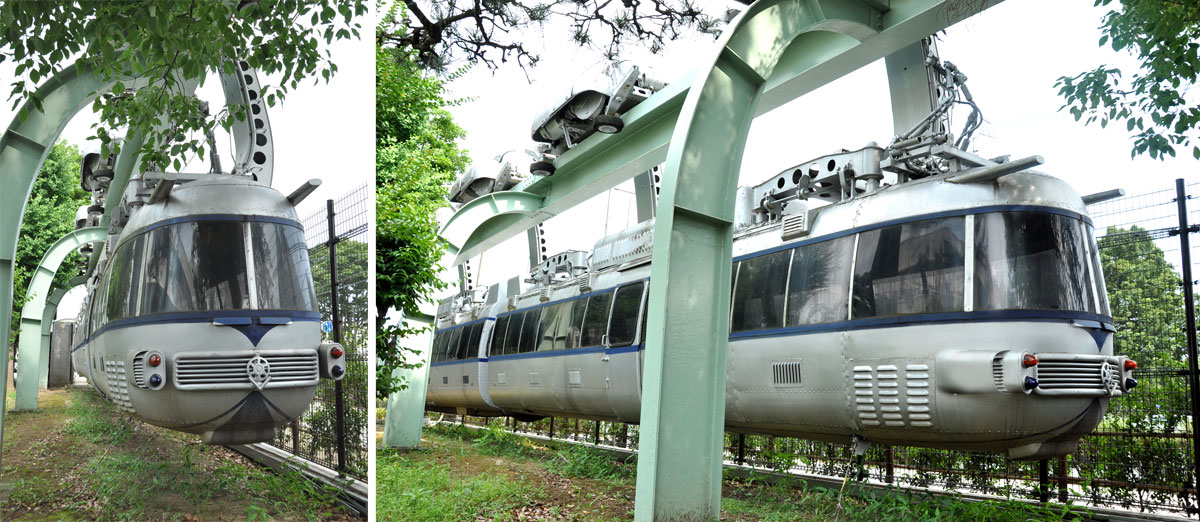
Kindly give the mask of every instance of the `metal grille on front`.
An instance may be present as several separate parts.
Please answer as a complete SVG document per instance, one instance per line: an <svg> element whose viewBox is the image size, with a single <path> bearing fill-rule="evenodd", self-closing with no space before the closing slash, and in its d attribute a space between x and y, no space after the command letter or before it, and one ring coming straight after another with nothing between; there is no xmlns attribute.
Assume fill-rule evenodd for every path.
<svg viewBox="0 0 1200 522"><path fill-rule="evenodd" d="M133 358L133 375L134 383L138 388L147 389L145 371L145 364L146 352L140 352Z"/></svg>
<svg viewBox="0 0 1200 522"><path fill-rule="evenodd" d="M183 390L205 390L256 389L247 369L248 362L257 355L266 359L270 367L269 380L263 385L263 389L315 386L319 381L319 365L316 350L278 350L274 351L203 352L185 352L176 355L174 359L175 376L174 380L175 388Z"/></svg>
<svg viewBox="0 0 1200 522"><path fill-rule="evenodd" d="M1038 387L1034 389L1035 393L1043 395L1076 396L1120 396L1120 363L1117 358L1098 355L1066 354L1056 354L1038 353L1037 375Z"/></svg>

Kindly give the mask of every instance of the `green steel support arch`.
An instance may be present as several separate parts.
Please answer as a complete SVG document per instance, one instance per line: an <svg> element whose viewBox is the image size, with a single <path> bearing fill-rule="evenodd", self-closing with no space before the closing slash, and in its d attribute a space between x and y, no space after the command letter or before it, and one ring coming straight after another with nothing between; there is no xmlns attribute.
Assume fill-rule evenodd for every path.
<svg viewBox="0 0 1200 522"><path fill-rule="evenodd" d="M431 346L431 342L422 343L423 349L414 357L423 364L417 368L407 370L397 369L394 375L403 379L407 384L407 389L389 395L385 419L383 446L404 449L415 449L419 447L426 392ZM428 325L434 325L435 317L420 313L405 314L401 319ZM432 342L432 333L428 338Z"/></svg>
<svg viewBox="0 0 1200 522"><path fill-rule="evenodd" d="M32 377L27 369L31 368L40 374L42 366L48 366L48 346L45 354L42 353L42 319L54 277L62 262L71 251L86 243L103 240L106 236L106 229L102 227L87 227L66 234L52 245L46 252L31 279L27 295L29 299L22 309L20 323L21 327L18 348L19 371L16 386L16 412L36 409L39 384L44 385L44 379Z"/></svg>
<svg viewBox="0 0 1200 522"><path fill-rule="evenodd" d="M47 299L42 315L41 326L40 353L41 353L39 373L40 388L46 388L48 384L49 361L51 334L58 307L63 297L71 290L86 283L87 276L81 275L71 279L65 288L56 288Z"/></svg>
<svg viewBox="0 0 1200 522"><path fill-rule="evenodd" d="M750 123L756 117L860 67L901 50L938 31L999 2L966 2L947 0L759 0L738 17L725 32L716 50L696 73L670 85L622 116L626 127L618 134L593 136L558 157L554 176L532 178L513 189L542 198L539 206L489 215L487 202L471 207L470 218L454 216L441 231L457 264L665 160L657 210L648 314L636 507L636 520L714 520L719 514L725 395L725 355L727 346L733 206L738 172Z"/></svg>

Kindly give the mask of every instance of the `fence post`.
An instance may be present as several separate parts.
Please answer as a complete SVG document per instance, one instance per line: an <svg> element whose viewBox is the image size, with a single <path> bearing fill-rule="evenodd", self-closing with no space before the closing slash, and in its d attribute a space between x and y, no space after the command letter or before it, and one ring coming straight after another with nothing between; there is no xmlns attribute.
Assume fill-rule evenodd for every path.
<svg viewBox="0 0 1200 522"><path fill-rule="evenodd" d="M549 426L549 438L552 439L554 438L554 417L550 417Z"/></svg>
<svg viewBox="0 0 1200 522"><path fill-rule="evenodd" d="M737 459L736 460L737 464L742 465L745 463L745 434L739 432L738 437Z"/></svg>
<svg viewBox="0 0 1200 522"><path fill-rule="evenodd" d="M891 485L894 481L894 447L889 444L886 448L886 455L885 482Z"/></svg>
<svg viewBox="0 0 1200 522"><path fill-rule="evenodd" d="M594 436L593 442L595 446L599 444L600 430L600 421L594 421L595 425Z"/></svg>
<svg viewBox="0 0 1200 522"><path fill-rule="evenodd" d="M331 300L332 330L334 343L341 343L341 325L338 294L337 251L336 246L337 242L334 200L328 198L327 205L329 264ZM346 443L344 420L344 392L341 379L334 382L335 402L335 427L337 434L337 470L345 473Z"/></svg>
<svg viewBox="0 0 1200 522"><path fill-rule="evenodd" d="M1197 347L1191 259L1188 220L1185 185L1184 179L1179 177L1176 181L1177 202L1183 283L1186 318L1186 330L1188 346L1189 384L1191 394L1193 458L1193 468L1194 492L1200 498L1200 425L1200 376L1197 365Z"/></svg>
<svg viewBox="0 0 1200 522"><path fill-rule="evenodd" d="M1067 503L1068 499L1068 485L1067 481L1068 465L1068 455L1061 455L1058 460L1058 467L1057 471L1058 481L1058 499L1060 503Z"/></svg>
<svg viewBox="0 0 1200 522"><path fill-rule="evenodd" d="M1038 491L1039 501L1046 504L1049 500L1049 459L1043 459L1038 461L1039 473L1039 484Z"/></svg>

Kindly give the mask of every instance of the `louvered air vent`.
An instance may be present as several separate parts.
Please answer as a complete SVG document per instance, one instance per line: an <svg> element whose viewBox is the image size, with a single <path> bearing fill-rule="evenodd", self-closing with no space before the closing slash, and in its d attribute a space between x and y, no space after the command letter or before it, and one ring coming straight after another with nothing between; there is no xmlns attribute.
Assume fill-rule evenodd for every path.
<svg viewBox="0 0 1200 522"><path fill-rule="evenodd" d="M799 212L799 213L784 216L781 231L781 239L786 240L807 236L810 231L808 219L808 212Z"/></svg>
<svg viewBox="0 0 1200 522"><path fill-rule="evenodd" d="M782 362L776 362L772 363L773 384L778 385L797 385L801 384L801 361L786 361Z"/></svg>

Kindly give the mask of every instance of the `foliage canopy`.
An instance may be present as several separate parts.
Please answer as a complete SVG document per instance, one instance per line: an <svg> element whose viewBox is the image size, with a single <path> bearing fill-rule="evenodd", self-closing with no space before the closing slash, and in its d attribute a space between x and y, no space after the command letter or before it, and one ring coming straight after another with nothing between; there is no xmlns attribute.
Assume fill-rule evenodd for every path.
<svg viewBox="0 0 1200 522"><path fill-rule="evenodd" d="M443 81L423 73L409 49L381 46L377 39L376 80L376 196L377 200L376 259L377 397L382 398L406 386L392 375L396 369L415 367L414 363L406 361L405 354L419 351L406 343L430 328L410 319L420 303L432 300L435 292L447 286L441 280L439 262L443 253L437 234L436 210L446 205L446 188L468 164L469 157L455 142L466 134L455 124L447 111ZM409 314L397 324L389 324L387 316L390 309ZM395 24L394 11L380 25L381 29Z"/></svg>
<svg viewBox="0 0 1200 522"><path fill-rule="evenodd" d="M1077 121L1086 117L1085 125L1099 120L1102 127L1111 122L1124 122L1133 140L1131 157L1148 153L1151 158L1162 159L1176 155L1176 146L1185 149L1190 146L1193 157L1200 160L1200 136L1196 133L1200 122L1200 100L1187 94L1200 76L1200 3L1174 0L1095 0L1095 6L1114 6L1104 17L1100 28L1104 33L1098 42L1100 46L1108 45L1115 51L1128 51L1141 63L1139 69L1126 77L1121 69L1104 65L1072 76L1061 76L1055 84L1066 103L1062 108L1070 111Z"/></svg>
<svg viewBox="0 0 1200 522"><path fill-rule="evenodd" d="M283 98L303 80L318 76L327 81L337 70L326 47L331 41L359 37L359 19L367 10L366 0L327 2L316 0L259 0L247 2L202 1L172 2L137 0L115 2L85 0L74 2L0 2L0 62L15 62L16 78L9 96L15 108L28 98L37 110L43 109L38 83L59 73L71 61L113 84L109 92L97 92L91 107L101 118L93 128L106 153L120 148L114 139L119 129L144 138L141 148L143 169L151 163L180 170L190 154L204 155L203 132L246 119L244 106L209 116L185 88L186 80L203 78L208 72L233 72L235 59L243 60L260 73L279 76L276 85L264 87L261 94L271 106ZM23 120L28 116L23 109L17 116Z"/></svg>

